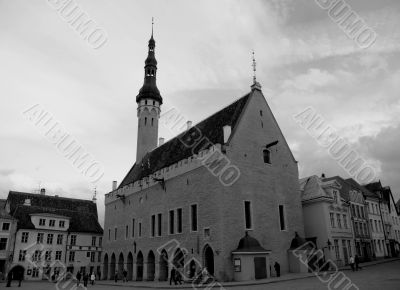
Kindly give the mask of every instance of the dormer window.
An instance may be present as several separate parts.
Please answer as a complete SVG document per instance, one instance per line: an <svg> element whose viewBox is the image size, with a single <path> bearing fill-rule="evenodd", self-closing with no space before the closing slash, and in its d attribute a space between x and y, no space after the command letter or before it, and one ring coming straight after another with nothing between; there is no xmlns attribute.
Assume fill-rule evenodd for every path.
<svg viewBox="0 0 400 290"><path fill-rule="evenodd" d="M271 163L271 151L268 149L264 149L263 151L263 155L264 163L272 164Z"/></svg>

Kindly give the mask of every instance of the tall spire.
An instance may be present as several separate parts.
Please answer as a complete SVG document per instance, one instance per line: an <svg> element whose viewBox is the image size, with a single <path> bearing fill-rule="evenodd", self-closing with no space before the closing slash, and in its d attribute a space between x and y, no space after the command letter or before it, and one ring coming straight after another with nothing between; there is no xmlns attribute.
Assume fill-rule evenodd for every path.
<svg viewBox="0 0 400 290"><path fill-rule="evenodd" d="M253 84L251 85L251 89L254 90L256 89L261 91L261 86L259 82L257 82L256 77L256 63L254 51L253 49L252 54L252 59L253 75Z"/></svg>
<svg viewBox="0 0 400 290"><path fill-rule="evenodd" d="M155 41L153 37L153 32L154 18L152 18L152 30L151 37L148 43L148 55L145 61L145 65L144 70L145 70L144 83L138 94L136 98L136 102L139 103L143 99L151 99L157 101L162 105L162 98L156 84L157 62L155 55Z"/></svg>

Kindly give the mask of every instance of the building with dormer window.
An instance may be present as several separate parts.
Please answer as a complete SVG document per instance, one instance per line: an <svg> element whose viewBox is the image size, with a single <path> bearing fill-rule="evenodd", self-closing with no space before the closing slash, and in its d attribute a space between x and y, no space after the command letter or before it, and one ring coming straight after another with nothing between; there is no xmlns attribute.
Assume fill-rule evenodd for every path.
<svg viewBox="0 0 400 290"><path fill-rule="evenodd" d="M15 279L22 275L25 280L51 280L60 278L67 274L74 275L79 271L86 272L94 272L100 277L102 241L103 230L98 222L97 209L96 205L93 201L46 195L44 189L38 194L10 191L6 201L5 211L17 221L17 225L11 263L9 267Z"/></svg>

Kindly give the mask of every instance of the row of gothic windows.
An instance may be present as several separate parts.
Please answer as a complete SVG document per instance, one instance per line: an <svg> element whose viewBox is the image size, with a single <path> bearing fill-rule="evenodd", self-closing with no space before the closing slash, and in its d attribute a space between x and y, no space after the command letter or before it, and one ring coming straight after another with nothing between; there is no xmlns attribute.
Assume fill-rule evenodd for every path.
<svg viewBox="0 0 400 290"><path fill-rule="evenodd" d="M148 118L146 116L144 119L144 125L146 126L148 122ZM151 126L154 126L154 118L151 118Z"/></svg>

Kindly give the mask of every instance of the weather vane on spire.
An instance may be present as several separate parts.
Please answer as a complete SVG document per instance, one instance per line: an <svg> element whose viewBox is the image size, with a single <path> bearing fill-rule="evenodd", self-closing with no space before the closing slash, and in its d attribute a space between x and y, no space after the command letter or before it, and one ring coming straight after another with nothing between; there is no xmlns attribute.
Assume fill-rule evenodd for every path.
<svg viewBox="0 0 400 290"><path fill-rule="evenodd" d="M253 83L256 84L256 63L254 53L254 49L252 52L252 59L253 75Z"/></svg>
<svg viewBox="0 0 400 290"><path fill-rule="evenodd" d="M152 17L152 34L151 34L153 37L153 31L154 21L154 17Z"/></svg>

